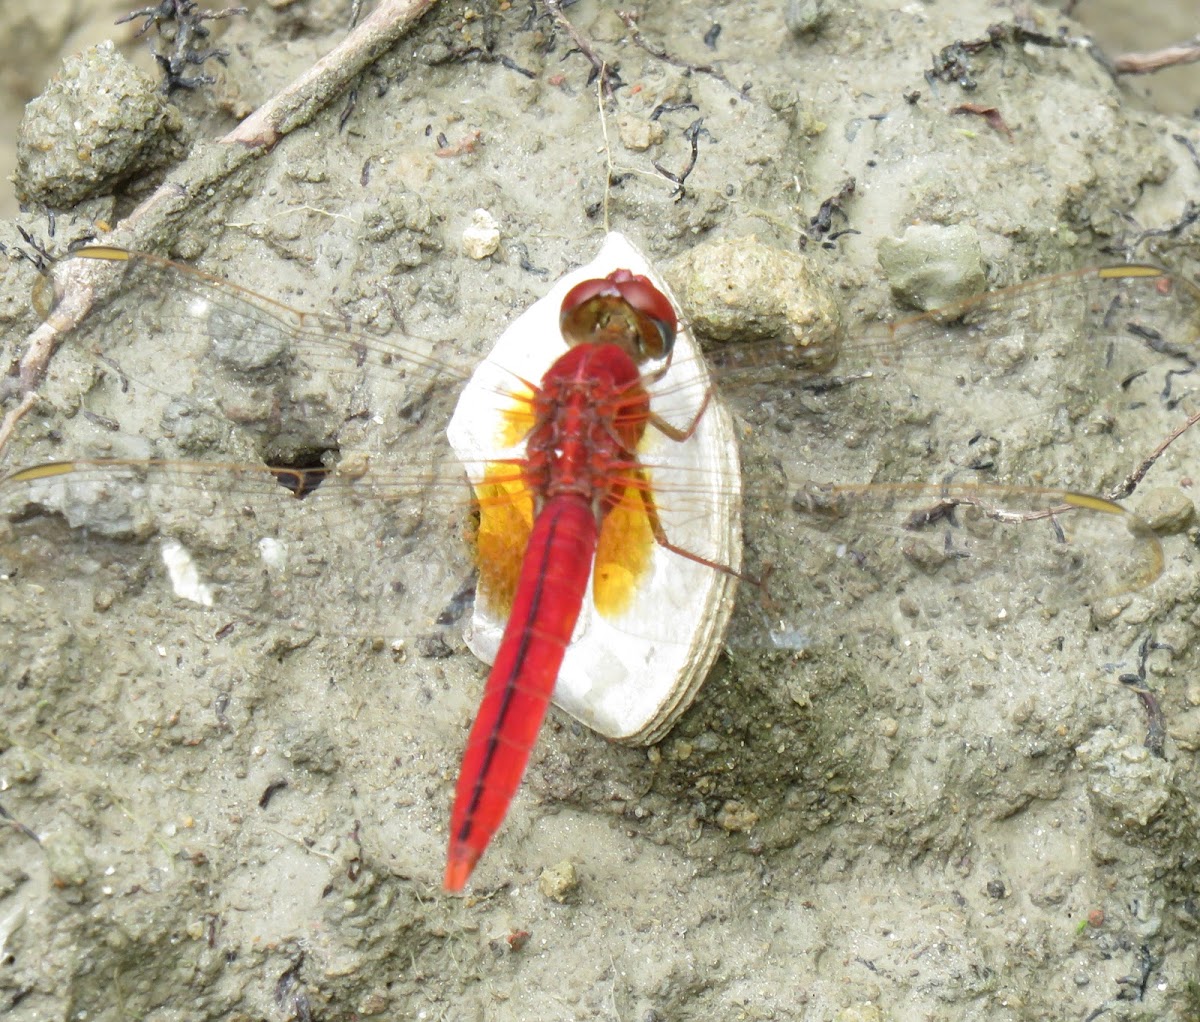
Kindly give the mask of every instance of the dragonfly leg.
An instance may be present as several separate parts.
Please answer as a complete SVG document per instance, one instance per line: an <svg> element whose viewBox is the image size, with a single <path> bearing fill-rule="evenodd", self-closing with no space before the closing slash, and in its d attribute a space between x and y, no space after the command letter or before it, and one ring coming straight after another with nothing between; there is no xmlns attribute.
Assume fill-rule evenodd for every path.
<svg viewBox="0 0 1200 1022"><path fill-rule="evenodd" d="M648 423L673 442L684 442L692 437L713 397L714 387L710 384L693 419L684 427L676 427L667 422L654 412L649 412Z"/></svg>
<svg viewBox="0 0 1200 1022"><path fill-rule="evenodd" d="M761 584L760 580L728 565L705 557L671 542L659 516L652 491L641 465L632 465L629 470L633 479L628 487L637 491L656 543L663 548L682 557L757 586Z"/></svg>

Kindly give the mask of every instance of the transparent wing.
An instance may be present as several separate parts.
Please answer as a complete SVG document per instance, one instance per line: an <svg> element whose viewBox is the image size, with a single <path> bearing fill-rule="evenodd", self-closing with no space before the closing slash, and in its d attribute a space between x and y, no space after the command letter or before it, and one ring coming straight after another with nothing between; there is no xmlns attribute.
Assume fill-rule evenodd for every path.
<svg viewBox="0 0 1200 1022"><path fill-rule="evenodd" d="M34 302L48 316L77 282L81 270L97 267L125 275L114 298L92 316L54 358L59 375L93 373L84 381L86 414L113 434L153 439L156 455L243 461L302 462L339 446L342 433L358 446L371 437L377 450L402 441L430 413L441 416L470 372L470 363L456 361L450 345L437 345L410 333L394 331L388 336L353 328L341 314L301 311L198 270L151 255L98 246L81 250L61 263ZM113 453L126 454L114 441Z"/></svg>
<svg viewBox="0 0 1200 1022"><path fill-rule="evenodd" d="M730 380L778 379L784 372L814 391L836 385L840 379L918 366L922 375L951 376L968 368L967 381L1004 378L1023 365L1047 358L1071 363L1079 371L1112 373L1116 343L1135 353L1143 349L1178 358L1183 369L1193 365L1200 328L1200 294L1194 286L1157 266L1132 264L1126 266L1092 267L1046 276L976 295L931 311L885 323L861 325L849 331L840 347L816 360L804 346L778 341L744 344L732 342L708 350L709 361Z"/></svg>
<svg viewBox="0 0 1200 1022"><path fill-rule="evenodd" d="M351 329L339 316L302 313L165 259L100 249L80 258L112 260L134 276L72 355L92 370L79 398L85 443L64 466L13 474L0 485L1 510L10 524L2 552L10 582L74 588L73 610L91 614L122 592L189 603L214 632L242 619L285 621L298 627L412 638L460 626L474 569L465 541L472 518L462 471L446 453L443 428L466 368L417 338L389 339ZM721 352L718 384L748 427L746 499L749 575L734 643L789 646L846 635L856 607L883 592L909 622L996 604L1029 609L1136 588L1157 575L1162 558L1156 537L1120 506L1075 492L1102 492L1128 471L1146 433L1173 416L1165 386L1188 367L1197 324L1194 293L1160 271L1137 267L1060 275L961 303L952 309L865 331L848 344L835 371L853 382L841 387L793 368L786 343ZM656 501L687 515L710 515L714 501L736 499L696 474L653 463L648 470ZM35 456L62 458L56 436L31 445Z"/></svg>
<svg viewBox="0 0 1200 1022"><path fill-rule="evenodd" d="M23 456L59 463L9 475L0 486L0 509L11 526L2 548L10 583L43 586L56 578L81 597L67 605L71 613L88 614L123 592L194 606L204 629L216 631L239 620L282 621L303 628L407 638L426 635L470 579L472 569L460 532L470 526L469 492L444 440L442 426L469 368L437 353L437 346L409 334L388 337L355 329L340 315L299 311L226 281L155 256L102 247L82 250L62 263L34 301L49 318L83 266L125 274L116 294L57 353L42 395L70 418L72 442L67 450L58 431L35 434Z"/></svg>
<svg viewBox="0 0 1200 1022"><path fill-rule="evenodd" d="M474 567L464 538L471 527L469 491L460 471L412 473L404 477L331 470L320 477L245 465L173 461L75 461L45 464L13 473L0 484L0 512L7 524L0 547L4 578L11 591L58 586L73 596L66 604L68 614L93 618L117 599L138 598L190 608L209 635L250 622L275 623L295 631L298 641L314 631L386 640L429 639L456 625L469 605ZM300 498L294 494L301 485L313 486L321 482Z"/></svg>
<svg viewBox="0 0 1200 1022"><path fill-rule="evenodd" d="M755 569L763 578L758 606L743 606L730 642L734 646L761 647L764 628L770 645L796 650L860 643L865 635L882 631L896 638L952 620L987 629L1031 614L1046 619L1063 609L1142 589L1156 579L1164 566L1160 540L1141 519L1115 502L1050 488L967 484L871 484L842 486L808 483L794 489L793 515L769 530L751 522L765 539L755 546Z"/></svg>
<svg viewBox="0 0 1200 1022"><path fill-rule="evenodd" d="M810 478L830 480L938 480L975 472L977 481L1027 485L1044 484L1086 492L1109 493L1145 453L1182 418L1178 405L1191 405L1200 321L1200 298L1194 286L1153 266L1088 269L1045 277L890 324L867 325L851 332L837 361L820 373L796 364L785 344L724 345L710 354L726 374L725 392L750 394L748 420L756 426L776 427L789 417ZM828 441L829 465L820 466L808 429ZM858 462L841 460L838 446L854 448Z"/></svg>

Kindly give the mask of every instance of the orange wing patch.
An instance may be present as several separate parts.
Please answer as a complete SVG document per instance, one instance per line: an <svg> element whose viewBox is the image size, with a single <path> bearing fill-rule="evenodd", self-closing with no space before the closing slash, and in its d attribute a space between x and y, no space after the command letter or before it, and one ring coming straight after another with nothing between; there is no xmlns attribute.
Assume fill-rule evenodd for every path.
<svg viewBox="0 0 1200 1022"><path fill-rule="evenodd" d="M498 462L487 465L483 482L475 487L475 496L479 510L479 522L474 542L479 576L476 599L493 615L507 617L513 604L521 566L533 523L533 496L521 471L515 464Z"/></svg>
<svg viewBox="0 0 1200 1022"><path fill-rule="evenodd" d="M533 391L523 382L520 388L510 392L511 404L500 411L504 422L503 427L496 439L502 448L509 449L522 445L534 426L533 401Z"/></svg>
<svg viewBox="0 0 1200 1022"><path fill-rule="evenodd" d="M485 467L483 482L473 488L479 513L478 526L470 540L474 548L479 575L476 598L492 616L507 618L510 614L533 521L534 499L517 462L492 462ZM533 391L523 383L509 393L510 403L500 411L503 425L496 437L497 449L512 449L522 445L534 425Z"/></svg>
<svg viewBox="0 0 1200 1022"><path fill-rule="evenodd" d="M597 611L604 617L616 616L628 610L634 595L650 570L652 549L655 543L654 533L647 507L648 485L640 471L638 480L627 484L615 506L605 515L601 524L595 560L593 583L593 598Z"/></svg>

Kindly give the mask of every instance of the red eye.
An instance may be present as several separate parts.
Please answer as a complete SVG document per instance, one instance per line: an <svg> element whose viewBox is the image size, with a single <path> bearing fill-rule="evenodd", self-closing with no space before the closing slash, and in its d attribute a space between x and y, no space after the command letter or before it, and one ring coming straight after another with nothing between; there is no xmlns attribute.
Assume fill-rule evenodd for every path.
<svg viewBox="0 0 1200 1022"><path fill-rule="evenodd" d="M636 311L664 325L673 336L677 329L677 318L671 303L654 285L647 277L634 274L627 270L616 270L605 280L610 281L622 298Z"/></svg>
<svg viewBox="0 0 1200 1022"><path fill-rule="evenodd" d="M596 278L581 282L572 288L564 297L561 307L560 319L564 320L588 301L600 295L606 294L616 297L621 293L615 289L609 278Z"/></svg>

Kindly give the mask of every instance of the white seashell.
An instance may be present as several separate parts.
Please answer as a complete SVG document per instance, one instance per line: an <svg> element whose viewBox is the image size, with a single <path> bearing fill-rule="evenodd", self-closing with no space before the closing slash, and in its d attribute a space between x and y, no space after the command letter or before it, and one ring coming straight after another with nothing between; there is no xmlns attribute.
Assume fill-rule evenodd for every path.
<svg viewBox="0 0 1200 1022"><path fill-rule="evenodd" d="M589 590L554 692L553 703L611 740L648 745L661 739L695 696L719 652L733 608L737 579L653 544L650 567L626 612L610 620L597 613ZM499 396L512 391L518 379L537 381L566 349L558 325L561 301L573 285L623 268L648 277L679 310L669 288L632 244L616 232L608 234L596 259L562 277L550 291L507 329L464 389L448 429L450 442L474 484L481 481L482 460L524 456L520 448L497 451L507 403ZM741 567L740 464L732 421L726 409L714 397L691 437L680 443L649 426L638 453L648 464L671 466L653 473L689 480L687 491L672 492L659 506L660 520L672 544L735 570ZM681 317L670 370L649 386L653 411L678 428L690 424L712 383L702 358ZM465 640L477 657L491 664L495 657L506 621L477 604ZM707 493L695 491L697 479L708 487Z"/></svg>

